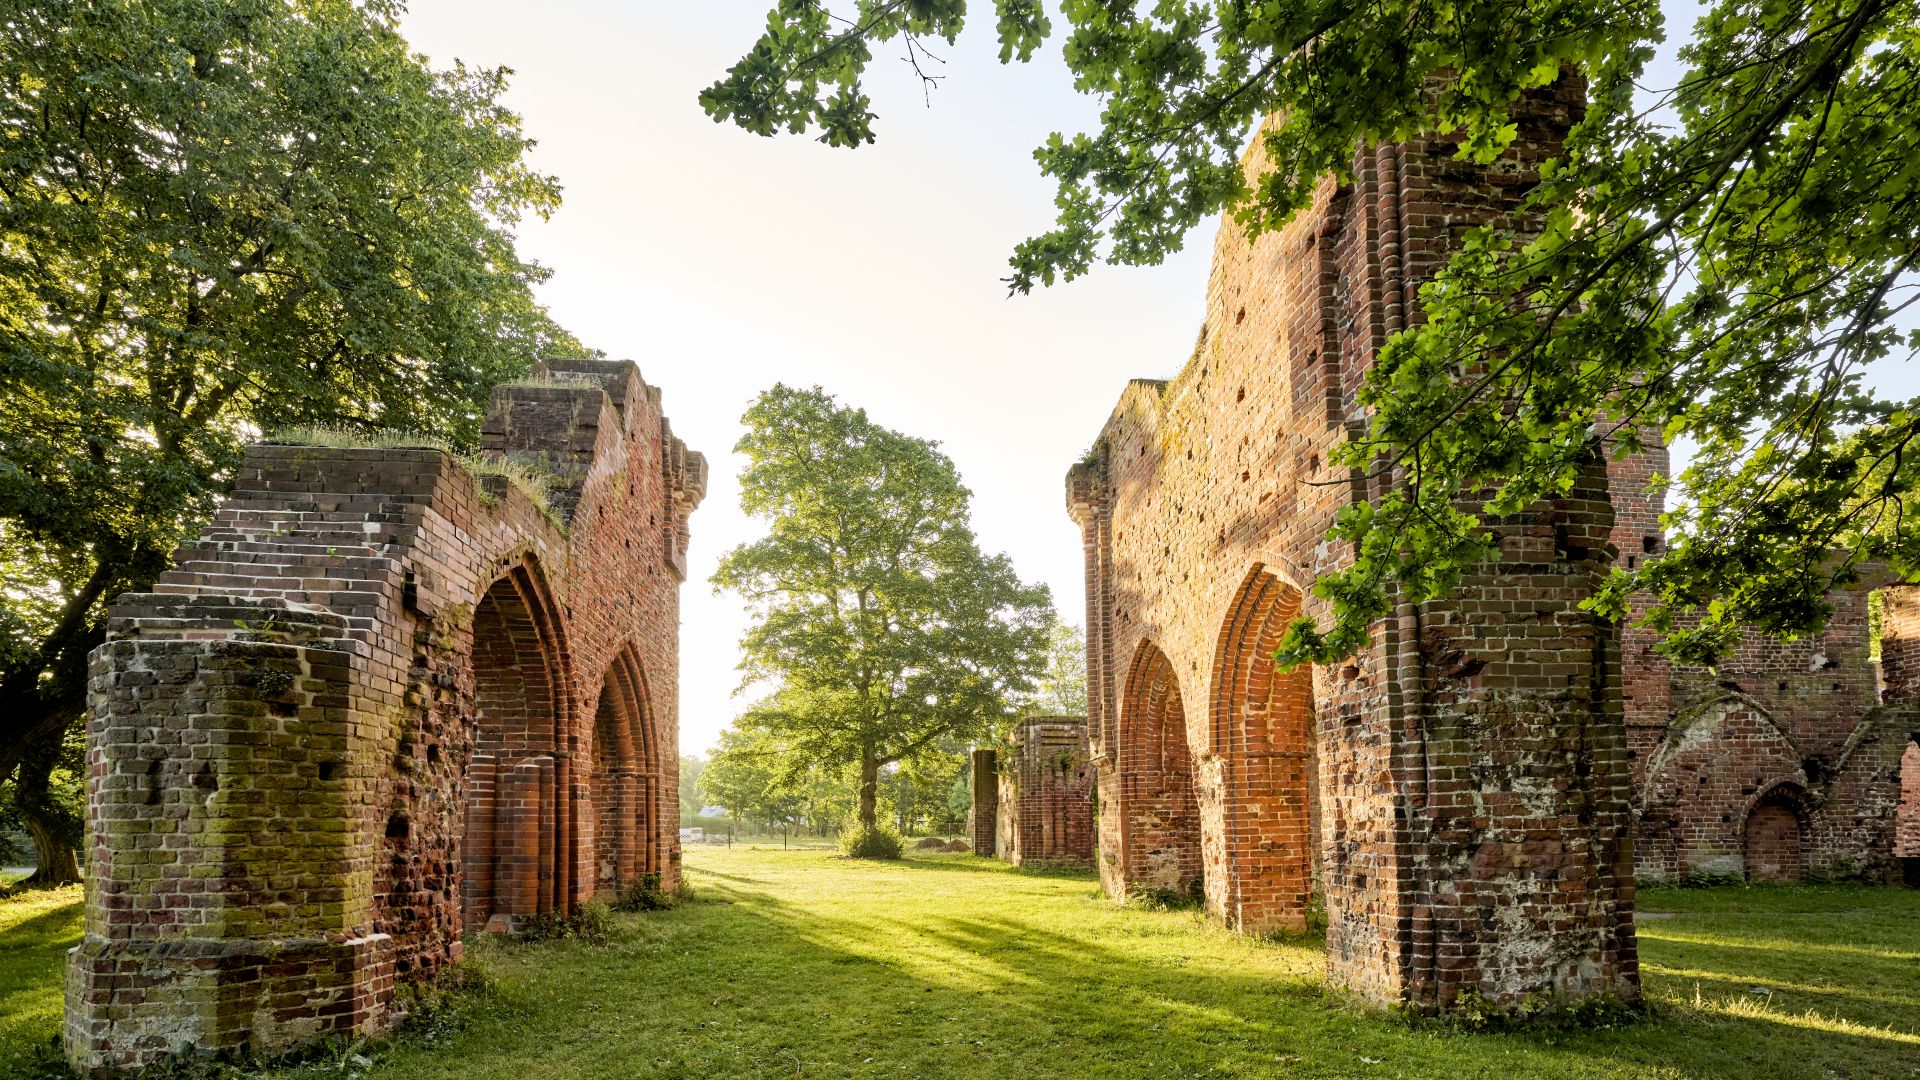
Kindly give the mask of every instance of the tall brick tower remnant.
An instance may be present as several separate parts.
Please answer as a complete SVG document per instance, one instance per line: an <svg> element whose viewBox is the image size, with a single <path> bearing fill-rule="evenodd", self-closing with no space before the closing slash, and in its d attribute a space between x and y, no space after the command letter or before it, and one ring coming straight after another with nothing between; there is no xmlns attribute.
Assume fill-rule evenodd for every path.
<svg viewBox="0 0 1920 1080"><path fill-rule="evenodd" d="M1372 1000L1440 1010L1469 993L1508 1007L1533 996L1564 1001L1639 996L1632 918L1630 772L1622 709L1618 630L1579 608L1611 563L1615 511L1602 461L1565 497L1494 524L1499 550L1446 600L1400 606L1363 652L1340 666L1281 673L1269 659L1292 618L1322 613L1310 583L1351 557L1324 536L1342 505L1379 496L1378 480L1332 469L1332 453L1364 419L1355 391L1385 340L1417 316L1416 289L1438 269L1462 229L1511 216L1583 107L1583 86L1571 77L1524 102L1513 148L1489 166L1461 162L1441 137L1362 149L1353 160L1353 183L1324 182L1308 210L1252 244L1229 222L1217 240L1204 325L1193 357L1173 380L1131 382L1087 459L1068 472L1068 508L1083 530L1088 606L1090 737L1097 777L1101 879L1116 896L1137 888L1198 890L1215 916L1246 932L1301 927L1324 896L1331 978Z"/></svg>
<svg viewBox="0 0 1920 1080"><path fill-rule="evenodd" d="M68 964L67 1055L82 1070L137 1067L180 1052L267 1053L326 1036L374 1033L389 1024L394 986L458 961L463 930L506 929L652 874L670 889L678 882L677 679L678 588L686 573L687 518L705 493L705 460L672 436L656 391L629 362L555 362L536 381L496 389L483 435L482 457L514 457L558 478L544 504L497 475L475 475L441 450L254 446L216 518L148 594L121 596L93 662L88 744L90 838L86 935Z"/></svg>

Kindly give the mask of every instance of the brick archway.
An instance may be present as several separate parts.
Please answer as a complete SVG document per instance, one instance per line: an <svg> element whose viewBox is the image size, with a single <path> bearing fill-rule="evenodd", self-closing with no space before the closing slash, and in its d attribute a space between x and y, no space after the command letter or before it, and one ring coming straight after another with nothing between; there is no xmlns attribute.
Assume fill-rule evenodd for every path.
<svg viewBox="0 0 1920 1080"><path fill-rule="evenodd" d="M1207 839L1206 888L1210 909L1231 927L1250 933L1304 928L1314 883L1318 787L1315 767L1312 672L1304 667L1283 673L1271 660L1289 624L1301 614L1302 592L1260 564L1255 564L1232 597L1216 643L1209 720L1211 756L1218 758L1217 777L1202 794Z"/></svg>
<svg viewBox="0 0 1920 1080"><path fill-rule="evenodd" d="M579 824L571 794L575 777L570 742L570 664L559 615L534 558L511 565L488 589L474 611L472 652L474 748L466 775L462 852L464 925L469 929L511 930L518 920L569 908L580 899L573 858Z"/></svg>
<svg viewBox="0 0 1920 1080"><path fill-rule="evenodd" d="M1123 816L1122 849L1119 853L1119 888L1122 893L1144 890L1181 894L1197 892L1203 884L1200 824L1184 706L1177 677L1165 654L1151 642L1142 641L1127 674L1120 707L1118 751L1119 811Z"/></svg>
<svg viewBox="0 0 1920 1080"><path fill-rule="evenodd" d="M629 646L618 654L603 679L596 706L590 784L594 834L593 891L613 890L641 875L662 873L659 839L660 749L648 703L649 693L644 670L633 648Z"/></svg>
<svg viewBox="0 0 1920 1080"><path fill-rule="evenodd" d="M1742 837L1744 874L1748 881L1795 882L1803 880L1806 872L1811 809L1806 791L1796 783L1784 782L1772 786L1755 799L1745 815Z"/></svg>
<svg viewBox="0 0 1920 1080"><path fill-rule="evenodd" d="M436 448L255 445L235 472L232 495L151 592L117 598L108 641L92 658L89 740L89 933L68 963L66 1047L80 1071L140 1068L179 1051L268 1055L315 1039L372 1035L392 1023L396 984L422 980L461 956L463 932L568 910L598 889L602 838L619 887L644 870L677 887L677 739L678 590L686 575L687 519L705 492L705 461L673 436L657 391L627 361L556 360L531 383L497 387L481 436L479 467ZM539 488L507 482L520 469L543 477Z"/></svg>

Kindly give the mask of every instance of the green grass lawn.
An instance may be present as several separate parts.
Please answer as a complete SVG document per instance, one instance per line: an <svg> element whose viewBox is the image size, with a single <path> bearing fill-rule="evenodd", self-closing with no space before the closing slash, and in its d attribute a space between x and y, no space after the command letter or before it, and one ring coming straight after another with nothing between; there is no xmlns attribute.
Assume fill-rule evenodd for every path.
<svg viewBox="0 0 1920 1080"><path fill-rule="evenodd" d="M457 1030L377 1048L368 1067L353 1059L273 1075L444 1078L1010 1077L1019 1080L1107 1077L1638 1077L1815 1078L1920 1077L1920 892L1844 887L1643 890L1640 942L1655 1019L1621 1029L1477 1036L1406 1023L1343 1003L1326 992L1319 943L1250 941L1207 926L1194 912L1126 909L1098 897L1090 875L1022 873L978 857L938 855L879 865L735 844L689 850L689 872L700 900L669 912L621 916L609 945L479 943L469 955L494 986ZM59 952L78 932L71 892L63 898L0 903L0 1047L17 1046L56 1031Z"/></svg>
<svg viewBox="0 0 1920 1080"><path fill-rule="evenodd" d="M78 885L59 889L31 890L0 897L0 1078L25 1074L27 1058L34 1047L59 1033L62 1012L63 968L66 951L79 943L81 935L82 891Z"/></svg>

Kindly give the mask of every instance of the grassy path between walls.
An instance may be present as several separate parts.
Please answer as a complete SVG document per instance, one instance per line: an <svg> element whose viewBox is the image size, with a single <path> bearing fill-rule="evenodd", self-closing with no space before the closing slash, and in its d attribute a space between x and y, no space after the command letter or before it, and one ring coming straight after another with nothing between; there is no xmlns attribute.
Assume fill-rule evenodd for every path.
<svg viewBox="0 0 1920 1080"><path fill-rule="evenodd" d="M1414 1025L1345 1002L1326 991L1319 941L1251 941L1208 926L1196 912L1137 910L1103 900L1088 874L1020 872L972 855L929 855L885 865L834 859L829 851L734 846L691 849L687 868L699 899L671 911L617 916L607 944L477 942L468 955L490 989L464 1004L462 1021L371 1048L345 1048L323 1063L260 1075L418 1079L940 1077L1083 1080L1091 1078L1446 1077L1920 1078L1920 891L1839 886L1642 890L1639 936L1653 1019L1617 1029L1486 1035ZM60 961L79 933L77 891L0 900L0 1076L58 1029Z"/></svg>

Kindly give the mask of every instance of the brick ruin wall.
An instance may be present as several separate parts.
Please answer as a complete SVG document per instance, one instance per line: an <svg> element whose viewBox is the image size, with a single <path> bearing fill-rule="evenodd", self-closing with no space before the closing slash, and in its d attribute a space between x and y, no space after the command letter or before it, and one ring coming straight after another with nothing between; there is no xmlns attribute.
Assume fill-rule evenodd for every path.
<svg viewBox="0 0 1920 1080"><path fill-rule="evenodd" d="M996 855L999 792L997 751L992 748L976 748L971 751L969 761L970 774L969 846L974 853L985 856Z"/></svg>
<svg viewBox="0 0 1920 1080"><path fill-rule="evenodd" d="M1881 629L1881 673L1884 699L1909 704L1920 702L1920 585L1883 589L1885 601ZM1909 712L1896 719L1893 742L1897 745L1899 787L1892 852L1901 864L1905 883L1920 889L1920 718Z"/></svg>
<svg viewBox="0 0 1920 1080"><path fill-rule="evenodd" d="M1601 622L1578 607L1617 557L1631 565L1660 552L1659 503L1648 481L1668 468L1664 447L1596 462L1568 497L1492 523L1499 551L1444 601L1403 605L1375 627L1371 646L1341 665L1279 673L1268 659L1293 618L1325 614L1310 584L1351 557L1324 537L1341 506L1380 495L1377 481L1331 469L1331 454L1365 419L1355 393L1378 348L1418 313L1415 295L1463 229L1510 216L1581 107L1582 87L1570 79L1527 103L1514 148L1487 168L1464 163L1438 138L1360 151L1349 183L1324 182L1308 210L1252 244L1229 222L1217 238L1204 324L1192 358L1174 379L1130 382L1089 456L1068 473L1067 508L1082 528L1099 872L1110 895L1143 889L1200 892L1214 917L1245 932L1301 927L1323 903L1332 978L1372 1000L1441 1009L1467 991L1497 1002L1639 996L1632 913L1636 839L1651 875L1746 864L1749 841L1764 875L1883 873L1888 867L1904 705L1881 705L1865 648L1865 587L1835 594L1836 616L1823 638L1789 645L1751 642L1717 672L1675 671L1654 653L1651 632ZM1920 604L1907 637L1920 659Z"/></svg>
<svg viewBox="0 0 1920 1080"><path fill-rule="evenodd" d="M1416 313L1415 293L1464 227L1510 217L1582 106L1582 87L1571 79L1527 102L1513 149L1489 167L1466 164L1438 137L1358 152L1351 183L1324 182L1307 211L1251 244L1230 224L1217 240L1204 325L1192 359L1173 380L1130 383L1087 460L1069 472L1068 507L1083 529L1088 591L1090 719L1099 798L1100 874L1109 891L1198 888L1215 917L1248 933L1303 927L1323 901L1332 980L1370 999L1438 1009L1468 990L1505 1005L1530 996L1635 998L1639 992L1632 924L1629 766L1621 707L1617 632L1578 608L1607 569L1614 515L1599 461L1567 497L1494 524L1500 553L1444 601L1399 607L1363 653L1336 667L1278 673L1268 658L1293 617L1324 614L1310 583L1351 556L1323 539L1335 513L1352 500L1376 497L1373 481L1330 467L1332 453L1361 419L1355 391L1375 352Z"/></svg>
<svg viewBox="0 0 1920 1080"><path fill-rule="evenodd" d="M976 851L997 856L1016 866L1092 868L1094 864L1093 773L1088 751L1085 717L1037 716L1023 719L996 753L996 788L993 845Z"/></svg>
<svg viewBox="0 0 1920 1080"><path fill-rule="evenodd" d="M672 436L654 390L628 362L556 362L541 381L495 390L481 456L531 462L558 479L545 507L496 475L477 477L441 450L254 446L214 520L148 594L123 595L112 607L108 642L94 654L88 735L89 877L85 938L68 963L66 1041L69 1059L83 1070L142 1066L174 1053L264 1054L326 1036L375 1033L390 1024L395 983L424 979L459 959L464 930L506 930L652 874L670 889L678 880L677 681L678 585L684 579L688 516L705 492L705 461Z"/></svg>
<svg viewBox="0 0 1920 1080"><path fill-rule="evenodd" d="M1629 740L1633 755L1636 799L1636 871L1649 880L1683 877L1818 880L1838 878L1891 879L1898 873L1893 863L1904 745L1919 724L1911 692L1881 685L1881 665L1871 660L1868 609L1872 577L1828 596L1835 611L1823 634L1791 642L1746 633L1737 649L1713 670L1671 664L1652 650L1652 635L1632 630L1628 654L1629 682L1658 688L1656 699L1627 701ZM1891 586L1880 591L1896 608L1909 589ZM1890 630L1884 639L1890 651L1898 639Z"/></svg>

